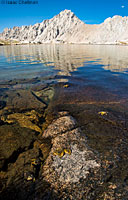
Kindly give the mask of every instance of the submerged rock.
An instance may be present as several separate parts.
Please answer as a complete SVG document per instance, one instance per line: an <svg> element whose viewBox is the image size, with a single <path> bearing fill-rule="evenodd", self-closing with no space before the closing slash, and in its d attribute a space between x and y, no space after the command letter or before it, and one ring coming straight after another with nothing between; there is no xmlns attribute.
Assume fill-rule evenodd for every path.
<svg viewBox="0 0 128 200"><path fill-rule="evenodd" d="M4 101L0 101L0 109L2 109L6 106L6 102Z"/></svg>
<svg viewBox="0 0 128 200"><path fill-rule="evenodd" d="M43 138L51 137L53 138L57 136L57 135L65 132L74 128L75 128L76 124L75 118L74 120L71 116L64 116L62 117L61 117L56 120L50 125L48 127L44 132L43 134Z"/></svg>
<svg viewBox="0 0 128 200"><path fill-rule="evenodd" d="M19 155L21 153L29 148L36 138L36 136L34 132L27 130L29 129L22 128L16 125L11 125L13 126L7 125L2 125L4 126L0 126L0 169L7 170L9 162L10 163L14 163Z"/></svg>
<svg viewBox="0 0 128 200"><path fill-rule="evenodd" d="M39 110L43 110L46 106L47 105L43 103L45 102L43 102L37 97L36 96L36 95L31 92L33 91L25 90L16 90L18 91L13 91L13 94L11 90L11 92L7 92L6 94L8 98L7 99L6 106L9 108L7 109L19 110L17 111L32 110L32 109Z"/></svg>
<svg viewBox="0 0 128 200"><path fill-rule="evenodd" d="M87 177L90 173L90 171L97 171L100 167L100 162L98 159L96 154L88 147L87 142L85 135L83 135L80 128L76 128L76 122L74 118L70 116L62 116L62 113L59 114L63 117L61 117L54 121L53 122L44 132L42 136L44 138L51 137L52 141L52 147L49 155L43 167L43 172L44 180L50 183L52 188L56 191L60 190L61 192L69 188L69 182L72 186L72 195L73 193L73 186L75 189L75 184L79 184L82 178L86 182ZM60 149L65 149L70 150L70 153L65 153L61 156L59 156L59 153L54 154ZM80 191L75 191L75 195L77 196L79 192ZM81 185L84 191L85 184Z"/></svg>
<svg viewBox="0 0 128 200"><path fill-rule="evenodd" d="M128 181L127 176L127 155L128 151L127 145L128 141L127 136L127 130L121 129L121 126L117 127L117 125L105 120L109 115L109 113L106 117L98 115L98 111L96 109L96 117L94 122L94 118L89 118L89 113L85 115L86 125L84 127L79 127L75 119L66 112L59 112L54 119L50 119L51 125L47 124L46 130L38 135L35 131L35 125L40 127L40 119L43 117L37 112L33 110L27 112L9 114L5 112L2 116L5 117L5 124L0 126L0 189L0 198L8 200L22 200L39 199L37 200L47 199L58 200L70 199L80 200L85 199L89 200L96 199L96 200L103 199L127 199L128 194L127 185ZM88 130L96 147L101 143L103 147L99 154L93 150L88 146L89 138L87 142L86 134L88 137ZM109 150L105 144L112 138L116 146L113 148L111 144ZM116 136L117 140L110 137L116 127ZM105 133L106 133L108 140L105 139L103 144L100 140L98 136L105 138ZM22 128L24 120L29 122L26 127ZM47 121L48 114L47 117L45 115L45 121ZM6 124L10 122L13 124ZM31 127L29 126L31 121ZM121 174L123 170L123 175Z"/></svg>
<svg viewBox="0 0 128 200"><path fill-rule="evenodd" d="M87 175L89 174L89 170L92 169L97 168L95 167L100 167L100 163L99 165L95 160L95 159L90 158L90 153L86 148L84 151L80 151L77 145L71 145L71 149L72 151L71 155L67 154L64 155L63 158L60 159L58 156L53 157L53 165L52 165L57 173L58 178L60 182L65 184L70 183L77 183L79 182L81 178L86 179Z"/></svg>
<svg viewBox="0 0 128 200"><path fill-rule="evenodd" d="M72 198L74 195L74 199L82 199L78 198L80 187L82 191L81 195L85 189L85 184L81 184L81 180L84 180L86 184L89 174L99 170L100 166L100 162L97 158L97 155L88 147L86 137L82 133L80 128L77 128L76 120L72 117L66 112L60 112L57 119L52 122L44 132L44 133L37 138L33 131L31 131L28 129L17 126L17 124L8 125L4 125L0 127L0 161L1 168L0 177L0 182L2 189L1 193L3 199L9 199L13 191L16 190L15 195L10 199L31 199L35 198L40 200L41 199L50 199L69 198L70 194L70 185L72 188ZM16 120L21 127L22 123L20 121L21 119L34 120L34 122L38 122L38 117L36 112L28 112L26 113L16 113L8 115L7 120ZM62 156L59 156L59 152L60 148ZM64 193L65 190L67 190L66 195ZM4 134L4 130L6 130L6 134Z"/></svg>
<svg viewBox="0 0 128 200"><path fill-rule="evenodd" d="M54 88L52 87L48 87L44 88L42 90L34 91L32 92L44 102L48 104L53 97L54 95Z"/></svg>

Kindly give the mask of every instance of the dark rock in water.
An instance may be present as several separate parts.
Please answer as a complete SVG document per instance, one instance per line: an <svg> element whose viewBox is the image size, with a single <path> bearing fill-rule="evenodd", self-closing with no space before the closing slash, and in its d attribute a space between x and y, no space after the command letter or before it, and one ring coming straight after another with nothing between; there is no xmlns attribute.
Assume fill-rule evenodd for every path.
<svg viewBox="0 0 128 200"><path fill-rule="evenodd" d="M48 88L48 85L46 84L42 84L38 85L33 85L31 89L33 90L31 91L35 91L35 92L44 90L44 89Z"/></svg>
<svg viewBox="0 0 128 200"><path fill-rule="evenodd" d="M39 148L31 146L30 149L27 150L23 152L20 152L19 156L17 158L14 163L10 163L8 167L8 169L2 181L4 183L5 179L6 181L6 188L4 188L4 184L3 186L1 194L2 199L13 200L18 199L16 200L33 199L35 198L37 194L42 193L39 195L44 196L49 186L48 185L43 179L42 174L39 173L42 169L42 165L43 163ZM1 177L4 172L0 173L0 179Z"/></svg>
<svg viewBox="0 0 128 200"><path fill-rule="evenodd" d="M4 126L0 126L0 161L1 169L5 171L7 170L9 162L10 163L14 163L19 155L21 153L26 150L30 148L31 144L33 143L36 138L35 132L25 128L22 128L16 125L2 125Z"/></svg>
<svg viewBox="0 0 128 200"><path fill-rule="evenodd" d="M14 86L24 84L34 84L39 82L39 81L38 77L34 77L36 78L32 78L28 79L30 78L24 79L26 78L20 79L14 79L6 81L6 80L1 83L0 85L7 86L7 85L12 86Z"/></svg>
<svg viewBox="0 0 128 200"><path fill-rule="evenodd" d="M2 109L6 106L6 102L4 101L0 101L0 109Z"/></svg>
<svg viewBox="0 0 128 200"><path fill-rule="evenodd" d="M0 160L0 170L3 168L5 160L4 161L4 157L1 157Z"/></svg>
<svg viewBox="0 0 128 200"><path fill-rule="evenodd" d="M39 174L39 170L41 166L41 162L40 158L39 160L40 154L39 150L33 148L26 151L20 153L17 159L13 165L13 163L9 165L8 170L6 175L10 178L8 180L6 185L15 184L16 180L18 180L22 179L23 182L27 181L31 180L26 176L29 174L31 174L33 175L33 179L30 181L33 181L34 182L36 178L37 178ZM38 164L37 165L33 165L34 162L35 164L37 160L38 162ZM40 164L39 162L40 160Z"/></svg>
<svg viewBox="0 0 128 200"><path fill-rule="evenodd" d="M51 145L52 147L51 142L50 140L44 140L40 145L39 147L43 156L43 158L45 161L48 156L51 150Z"/></svg>
<svg viewBox="0 0 128 200"><path fill-rule="evenodd" d="M47 87L43 88L39 90L39 87L38 90L33 91L34 94L38 97L44 102L47 104L48 104L53 97L54 95L54 88L52 87Z"/></svg>
<svg viewBox="0 0 128 200"><path fill-rule="evenodd" d="M8 92L7 106L8 108L20 111L27 110L35 109L36 110L42 110L46 107L46 103L45 105L38 97L31 92L33 91L27 90L18 90L13 92Z"/></svg>

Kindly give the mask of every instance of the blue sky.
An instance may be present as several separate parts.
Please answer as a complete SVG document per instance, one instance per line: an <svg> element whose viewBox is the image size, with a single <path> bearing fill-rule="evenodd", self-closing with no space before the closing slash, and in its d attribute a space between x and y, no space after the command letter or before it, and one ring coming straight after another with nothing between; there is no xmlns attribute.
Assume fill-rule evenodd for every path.
<svg viewBox="0 0 128 200"><path fill-rule="evenodd" d="M128 0L38 0L38 4L31 4L33 5L27 4L28 5L22 4L13 5L4 4L0 4L0 32L2 32L5 27L9 27L17 26L34 24L38 22L42 22L45 19L50 19L61 11L65 9L68 9L73 11L77 16L78 17L86 23L91 24L97 24L103 22L107 17L111 17L115 15L128 16ZM20 0L16 0L14 1L18 1ZM1 3L2 0L0 0ZM7 0L10 1L12 0Z"/></svg>

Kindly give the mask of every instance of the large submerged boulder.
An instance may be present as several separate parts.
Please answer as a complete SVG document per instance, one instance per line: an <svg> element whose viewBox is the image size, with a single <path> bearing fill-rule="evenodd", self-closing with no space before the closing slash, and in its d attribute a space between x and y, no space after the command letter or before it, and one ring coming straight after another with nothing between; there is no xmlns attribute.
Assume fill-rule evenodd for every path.
<svg viewBox="0 0 128 200"><path fill-rule="evenodd" d="M57 119L50 125L48 127L44 132L42 136L44 138L51 138L52 147L48 157L43 167L43 172L44 180L51 184L51 188L58 192L59 189L62 193L62 191L67 190L67 195L69 195L68 193L72 186L72 196L74 196L74 198L78 199L79 187L79 183L81 188L81 195L83 194L85 185L80 184L81 181L82 180L86 180L89 174L100 169L100 162L98 159L96 154L88 147L87 142L86 136L82 134L81 128L77 128L76 120L73 117L69 116L66 112L66 116L62 115L64 113L61 113L61 116ZM77 190L74 190L76 186L77 184Z"/></svg>

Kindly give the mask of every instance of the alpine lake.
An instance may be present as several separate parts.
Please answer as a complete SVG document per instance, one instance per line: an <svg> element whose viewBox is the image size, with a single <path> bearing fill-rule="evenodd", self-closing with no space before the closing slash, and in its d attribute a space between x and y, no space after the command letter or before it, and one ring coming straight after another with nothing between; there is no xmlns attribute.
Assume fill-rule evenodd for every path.
<svg viewBox="0 0 128 200"><path fill-rule="evenodd" d="M14 200L66 199L81 200L79 199L96 200L116 200L121 199L125 200L128 199L128 46L106 45L44 44L36 45L12 45L0 46L0 199ZM75 119L83 134L87 140L87 144L94 153L100 163L100 167L96 173L90 171L86 179L82 178L78 181L84 186L80 193L79 183L71 183L73 189L66 187L61 189L61 185L54 189L49 182L44 179L43 172L43 168L51 150L52 146L51 138L42 138L44 132L53 121L55 121L61 112L66 112ZM76 193L72 192L76 189Z"/></svg>

